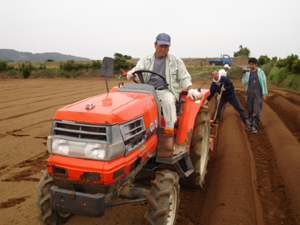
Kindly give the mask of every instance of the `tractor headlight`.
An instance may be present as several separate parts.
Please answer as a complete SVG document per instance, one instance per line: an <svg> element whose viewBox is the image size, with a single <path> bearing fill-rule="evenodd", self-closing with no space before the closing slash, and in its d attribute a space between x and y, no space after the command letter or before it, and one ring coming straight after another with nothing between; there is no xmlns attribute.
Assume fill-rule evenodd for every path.
<svg viewBox="0 0 300 225"><path fill-rule="evenodd" d="M52 151L57 154L64 155L68 155L69 153L69 146L67 141L65 140L59 139L55 139L52 143Z"/></svg>
<svg viewBox="0 0 300 225"><path fill-rule="evenodd" d="M84 149L84 153L87 159L88 158L97 159L101 159L101 160L105 159L106 153L106 145L104 144L88 143Z"/></svg>
<svg viewBox="0 0 300 225"><path fill-rule="evenodd" d="M105 143L92 143L76 141L63 139L49 136L47 141L47 145L49 153L73 157L92 159L101 160L111 160L120 156L124 155L125 151L125 146L123 142L120 142L108 145Z"/></svg>

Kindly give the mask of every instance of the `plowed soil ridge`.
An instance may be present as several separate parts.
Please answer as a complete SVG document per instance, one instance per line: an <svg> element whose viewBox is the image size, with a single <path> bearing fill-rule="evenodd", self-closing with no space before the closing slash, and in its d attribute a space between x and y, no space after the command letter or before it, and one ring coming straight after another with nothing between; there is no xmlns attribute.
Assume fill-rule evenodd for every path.
<svg viewBox="0 0 300 225"><path fill-rule="evenodd" d="M295 100L290 98L286 98L279 94L272 92L274 93L269 99L268 97L267 103L276 113L284 123L285 125L297 139L299 143L300 141L300 98L298 103L297 101L297 104Z"/></svg>
<svg viewBox="0 0 300 225"><path fill-rule="evenodd" d="M257 190L263 210L264 220L264 224L297 224L295 212L292 211L292 202L291 197L287 193L288 191L284 184L285 182L280 171L280 167L278 167L274 144L269 140L269 136L265 129L273 123L264 117L270 118L272 112L265 108L269 107L264 103L261 118L262 122L259 126L258 134L254 135L250 132L247 132L247 137L250 144L250 147L255 159L257 178ZM241 105L246 109L245 104L245 96L243 92L238 92Z"/></svg>
<svg viewBox="0 0 300 225"><path fill-rule="evenodd" d="M236 120L236 115L226 109L223 112L223 117L226 116L226 121L223 121L219 126L219 145L216 163L212 172L213 179L211 180L210 187L207 194L204 208L205 210L201 215L201 220L202 224L256 224L255 207L252 185L248 151L246 141L243 137L243 131L239 120ZM239 140L238 142L234 141L237 139Z"/></svg>

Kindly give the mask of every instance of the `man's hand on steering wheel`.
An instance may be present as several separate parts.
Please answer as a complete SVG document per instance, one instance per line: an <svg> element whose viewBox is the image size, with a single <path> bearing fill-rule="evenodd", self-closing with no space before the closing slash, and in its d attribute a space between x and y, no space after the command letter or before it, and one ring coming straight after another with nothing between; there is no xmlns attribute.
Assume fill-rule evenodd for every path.
<svg viewBox="0 0 300 225"><path fill-rule="evenodd" d="M135 72L129 71L128 71L126 76L127 78L127 80L134 80L135 76L133 73Z"/></svg>

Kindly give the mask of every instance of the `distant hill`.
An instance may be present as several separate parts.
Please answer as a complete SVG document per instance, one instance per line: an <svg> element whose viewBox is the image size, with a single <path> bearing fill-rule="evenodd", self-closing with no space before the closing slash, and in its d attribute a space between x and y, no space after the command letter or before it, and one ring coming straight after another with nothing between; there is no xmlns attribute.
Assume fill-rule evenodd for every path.
<svg viewBox="0 0 300 225"><path fill-rule="evenodd" d="M56 61L78 60L91 60L88 58L78 57L70 55L66 55L58 53L53 52L47 53L38 53L34 54L29 52L21 52L10 49L0 49L0 59L3 61L23 62L27 61L34 62L43 62L49 59Z"/></svg>

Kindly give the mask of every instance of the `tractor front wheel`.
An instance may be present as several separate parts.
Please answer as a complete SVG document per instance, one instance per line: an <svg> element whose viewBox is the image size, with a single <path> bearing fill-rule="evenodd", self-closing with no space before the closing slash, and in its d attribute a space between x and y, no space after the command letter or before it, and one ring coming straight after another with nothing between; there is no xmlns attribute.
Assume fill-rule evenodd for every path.
<svg viewBox="0 0 300 225"><path fill-rule="evenodd" d="M177 173L167 170L162 171L157 171L155 180L151 181L151 187L150 194L147 199L148 201L148 211L145 215L145 218L148 224L155 225L173 225L176 223L178 206L179 204L179 193L180 189L179 182L179 177Z"/></svg>
<svg viewBox="0 0 300 225"><path fill-rule="evenodd" d="M43 170L45 171L41 171L42 175L40 181L36 187L37 189L37 199L35 202L35 206L36 206L38 210L38 214L37 216L40 222L47 225L51 225L64 224L68 220L71 218L72 214L60 211L54 210L53 210L50 202L51 192L51 188L53 185L53 180L47 170Z"/></svg>

